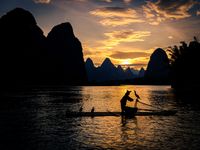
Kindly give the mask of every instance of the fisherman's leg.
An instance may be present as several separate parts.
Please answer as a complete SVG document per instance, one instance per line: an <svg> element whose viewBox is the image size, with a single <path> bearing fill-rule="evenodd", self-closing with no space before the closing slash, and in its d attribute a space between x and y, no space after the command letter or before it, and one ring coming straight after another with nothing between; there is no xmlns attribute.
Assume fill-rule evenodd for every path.
<svg viewBox="0 0 200 150"><path fill-rule="evenodd" d="M125 113L125 106L121 105L121 114L124 115Z"/></svg>

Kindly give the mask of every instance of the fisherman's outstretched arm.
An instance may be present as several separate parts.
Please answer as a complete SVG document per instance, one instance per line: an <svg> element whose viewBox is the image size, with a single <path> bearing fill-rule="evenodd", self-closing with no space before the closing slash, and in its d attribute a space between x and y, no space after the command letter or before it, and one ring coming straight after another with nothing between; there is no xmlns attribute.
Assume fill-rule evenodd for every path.
<svg viewBox="0 0 200 150"><path fill-rule="evenodd" d="M130 97L128 97L127 100L129 101L133 101L134 99Z"/></svg>

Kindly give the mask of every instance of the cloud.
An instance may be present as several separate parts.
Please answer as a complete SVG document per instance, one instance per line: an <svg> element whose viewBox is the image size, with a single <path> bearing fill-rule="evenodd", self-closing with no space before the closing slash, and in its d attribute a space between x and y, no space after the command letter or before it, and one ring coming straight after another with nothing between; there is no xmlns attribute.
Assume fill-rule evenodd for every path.
<svg viewBox="0 0 200 150"><path fill-rule="evenodd" d="M143 21L139 19L125 18L115 17L117 18L109 18L101 20L100 23L105 26L114 26L112 27L126 25L133 23L139 23L143 22Z"/></svg>
<svg viewBox="0 0 200 150"><path fill-rule="evenodd" d="M51 0L32 0L36 3L40 3L47 4L51 2Z"/></svg>
<svg viewBox="0 0 200 150"><path fill-rule="evenodd" d="M115 52L109 56L115 59L132 59L142 57L149 57L150 55L150 53L142 52L123 52L117 51Z"/></svg>
<svg viewBox="0 0 200 150"><path fill-rule="evenodd" d="M89 56L87 55L92 55L93 53L92 52L88 50L85 50L83 51L84 55Z"/></svg>
<svg viewBox="0 0 200 150"><path fill-rule="evenodd" d="M126 30L118 30L120 31L116 31L105 33L104 34L108 39L104 41L103 42L104 46L105 44L105 48L111 49L112 48L123 42L139 42L144 41L144 38L150 36L151 34L151 32L147 31L142 31Z"/></svg>
<svg viewBox="0 0 200 150"><path fill-rule="evenodd" d="M130 8L116 7L102 7L104 8L100 8L92 11L90 13L97 16L102 17L134 17L132 16L136 15L136 11L135 10Z"/></svg>
<svg viewBox="0 0 200 150"><path fill-rule="evenodd" d="M158 25L162 22L168 20L178 20L190 17L191 15L189 12L189 10L195 5L200 3L193 0L176 0L178 1L171 0L165 1L167 0L159 0L156 2L147 1L146 3L147 4L142 6L144 14L149 23L150 24L154 25Z"/></svg>
<svg viewBox="0 0 200 150"><path fill-rule="evenodd" d="M101 18L100 23L105 26L116 26L127 25L131 23L137 23L144 22L144 20L141 20L138 15L136 11L135 10L131 8L115 7L102 7L104 8L99 8L92 11L90 11L90 14L97 16Z"/></svg>

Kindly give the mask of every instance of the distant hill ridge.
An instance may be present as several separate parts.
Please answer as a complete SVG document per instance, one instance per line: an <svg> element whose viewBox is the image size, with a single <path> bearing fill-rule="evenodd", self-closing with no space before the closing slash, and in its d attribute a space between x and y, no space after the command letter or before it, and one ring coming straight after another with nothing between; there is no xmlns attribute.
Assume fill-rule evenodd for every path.
<svg viewBox="0 0 200 150"><path fill-rule="evenodd" d="M152 54L148 63L146 71L143 67L139 70L134 70L136 69L128 67L125 69L121 68L123 67L119 65L117 67L113 64L109 58L106 58L103 62L99 67L95 67L93 62L89 57L86 61L85 65L88 77L88 81L94 83L106 82L113 81L123 81L119 83L132 84L170 84L170 65L168 57L166 53L163 49L159 48L152 53Z"/></svg>
<svg viewBox="0 0 200 150"><path fill-rule="evenodd" d="M95 67L93 62L91 58L88 58L85 63L86 71L87 71L88 79L91 82L99 82L112 81L123 80L127 80L137 78L139 77L139 71L133 69L129 67L124 70L121 66L122 65L118 65L117 67L113 64L109 58L106 58L103 62L99 67Z"/></svg>

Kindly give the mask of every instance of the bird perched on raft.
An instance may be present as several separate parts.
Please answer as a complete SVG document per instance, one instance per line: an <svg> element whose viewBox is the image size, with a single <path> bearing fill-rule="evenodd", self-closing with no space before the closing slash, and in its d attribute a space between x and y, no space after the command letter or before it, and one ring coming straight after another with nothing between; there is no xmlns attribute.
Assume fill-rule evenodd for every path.
<svg viewBox="0 0 200 150"><path fill-rule="evenodd" d="M91 113L93 113L95 109L94 106L93 108L92 106Z"/></svg>
<svg viewBox="0 0 200 150"><path fill-rule="evenodd" d="M136 92L134 89L134 93L137 99L140 99L140 97Z"/></svg>

